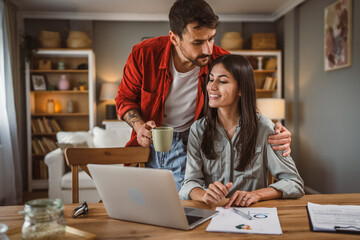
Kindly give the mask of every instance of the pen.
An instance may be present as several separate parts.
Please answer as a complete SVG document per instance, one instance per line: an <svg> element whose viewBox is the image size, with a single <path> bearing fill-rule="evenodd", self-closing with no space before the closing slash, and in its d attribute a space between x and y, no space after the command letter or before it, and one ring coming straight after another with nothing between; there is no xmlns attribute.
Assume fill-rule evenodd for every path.
<svg viewBox="0 0 360 240"><path fill-rule="evenodd" d="M248 215L241 211L235 208L233 208L233 211L237 214L248 220L252 220L252 217L249 215Z"/></svg>

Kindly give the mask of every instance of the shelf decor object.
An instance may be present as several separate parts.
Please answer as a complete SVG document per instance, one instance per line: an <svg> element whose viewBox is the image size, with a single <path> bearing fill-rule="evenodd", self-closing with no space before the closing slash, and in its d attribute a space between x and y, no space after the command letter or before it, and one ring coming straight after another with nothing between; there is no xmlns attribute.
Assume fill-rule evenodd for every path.
<svg viewBox="0 0 360 240"><path fill-rule="evenodd" d="M242 36L240 32L226 32L223 36L221 40L221 47L225 49L232 50L238 50L243 48L243 40Z"/></svg>
<svg viewBox="0 0 360 240"><path fill-rule="evenodd" d="M69 80L68 80L66 75L62 75L61 74L60 79L58 83L58 89L61 90L68 90L70 86Z"/></svg>
<svg viewBox="0 0 360 240"><path fill-rule="evenodd" d="M42 91L46 90L46 84L44 75L32 75L32 78L33 90L38 91Z"/></svg>
<svg viewBox="0 0 360 240"><path fill-rule="evenodd" d="M276 49L276 33L253 33L252 36L252 49L257 50L272 50Z"/></svg>
<svg viewBox="0 0 360 240"><path fill-rule="evenodd" d="M42 30L39 35L38 38L40 45L40 47L45 48L60 48L61 46L61 39L60 34L59 32L55 32Z"/></svg>
<svg viewBox="0 0 360 240"><path fill-rule="evenodd" d="M107 82L102 84L100 94L99 100L104 101L111 101L111 103L106 104L106 119L117 119L116 107L114 98L115 99L118 89L118 85L117 83L113 83Z"/></svg>
<svg viewBox="0 0 360 240"><path fill-rule="evenodd" d="M54 99L48 99L47 102L47 113L51 113L50 114L55 112L55 108Z"/></svg>
<svg viewBox="0 0 360 240"><path fill-rule="evenodd" d="M58 61L58 70L65 70L65 66L64 62L60 61L59 63Z"/></svg>
<svg viewBox="0 0 360 240"><path fill-rule="evenodd" d="M258 62L258 66L257 70L263 70L262 63L263 57L262 56L258 56L257 58Z"/></svg>

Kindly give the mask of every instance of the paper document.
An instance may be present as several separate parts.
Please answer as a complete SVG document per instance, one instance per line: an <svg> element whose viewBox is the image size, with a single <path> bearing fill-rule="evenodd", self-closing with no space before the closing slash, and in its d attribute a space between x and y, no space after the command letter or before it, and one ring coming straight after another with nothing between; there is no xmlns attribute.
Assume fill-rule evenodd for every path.
<svg viewBox="0 0 360 240"><path fill-rule="evenodd" d="M282 234L282 232L277 212L277 208L232 208L226 209L222 207L217 207L216 210L219 211L219 214L212 218L212 219L206 230L206 231L211 232L225 232L240 233L273 234Z"/></svg>
<svg viewBox="0 0 360 240"><path fill-rule="evenodd" d="M360 232L360 206L352 205L324 205L316 204L308 202L307 206L313 230L314 231L349 231Z"/></svg>

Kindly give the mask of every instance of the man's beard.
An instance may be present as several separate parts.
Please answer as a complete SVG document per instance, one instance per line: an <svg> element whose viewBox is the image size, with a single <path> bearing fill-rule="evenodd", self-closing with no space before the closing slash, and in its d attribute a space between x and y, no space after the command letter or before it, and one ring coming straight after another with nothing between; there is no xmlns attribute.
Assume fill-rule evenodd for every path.
<svg viewBox="0 0 360 240"><path fill-rule="evenodd" d="M209 62L210 58L210 55L205 55L205 54L195 57L197 58L192 58L186 55L184 49L181 45L180 43L179 48L184 57L192 63L197 66L202 67L206 66ZM204 58L206 57L209 59L204 63L203 63L197 60L200 59Z"/></svg>

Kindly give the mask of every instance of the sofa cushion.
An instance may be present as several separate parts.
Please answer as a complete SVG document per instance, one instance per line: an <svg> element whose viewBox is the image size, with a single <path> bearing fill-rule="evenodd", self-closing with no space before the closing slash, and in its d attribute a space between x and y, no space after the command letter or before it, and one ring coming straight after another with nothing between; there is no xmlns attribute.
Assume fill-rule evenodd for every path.
<svg viewBox="0 0 360 240"><path fill-rule="evenodd" d="M79 189L96 189L95 185L93 181L86 172L82 171L80 171L79 174ZM72 173L70 172L68 173L66 173L61 179L61 188L64 189L72 189Z"/></svg>
<svg viewBox="0 0 360 240"><path fill-rule="evenodd" d="M81 143L86 142L88 147L94 147L93 138L93 136L91 132L81 131L75 132L71 132L59 131L56 136L58 143L77 144Z"/></svg>
<svg viewBox="0 0 360 240"><path fill-rule="evenodd" d="M104 148L109 147L107 148L116 147L124 147L127 142L129 141L131 132L130 132L128 128L120 129L103 129L98 127L94 127L93 130L93 142L95 147L98 148Z"/></svg>

